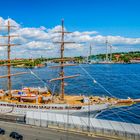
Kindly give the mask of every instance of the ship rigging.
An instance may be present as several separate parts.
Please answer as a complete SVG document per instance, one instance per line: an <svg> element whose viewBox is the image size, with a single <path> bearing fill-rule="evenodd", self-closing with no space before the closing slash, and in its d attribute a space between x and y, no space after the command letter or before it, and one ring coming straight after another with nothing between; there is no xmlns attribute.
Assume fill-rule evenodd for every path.
<svg viewBox="0 0 140 140"><path fill-rule="evenodd" d="M0 113L10 112L16 114L24 114L24 115L29 111L35 111L39 110L43 112L66 114L69 112L69 115L82 115L88 113L89 113L89 107L90 109L90 114L94 114L94 116L98 114L100 111L109 109L111 107L120 107L123 105L127 106L140 102L140 99L119 99L112 97L110 98L106 97L102 98L98 96L94 96L90 97L81 95L69 95L65 94L65 79L74 78L79 76L79 74L66 76L64 72L64 68L67 66L75 66L75 64L68 64L64 62L71 60L67 58L64 58L65 44L70 44L76 42L66 41L64 39L65 34L67 34L71 33L64 30L64 20L62 20L61 27L61 31L57 32L61 34L61 41L55 42L53 43L57 43L60 44L60 53L61 57L58 59L53 60L59 62L60 65L50 67L53 68L60 68L60 70L59 77L51 79L50 78L50 82L56 81L60 81L61 82L60 87L60 94L56 95L54 95L47 89L49 88L38 88L26 87L21 89L15 90L12 89L12 83L11 78L12 76L16 76L24 74L27 74L28 72L11 73L11 65L12 67L13 63L11 60L11 47L19 45L20 44L12 44L11 42L11 38L14 37L19 37L16 35L12 35L10 34L10 30L11 28L15 28L15 26L11 25L10 26L10 21L8 20L7 26L2 26L2 28L7 28L7 36L1 36L0 35L1 39L6 37L8 40L7 44L0 44L0 47L7 47L7 56L8 56L7 60L3 60L7 63L5 63L0 66L7 66L8 71L6 75L4 75L0 76L0 78L8 78L7 89L9 90L5 91L1 89L0 92ZM88 76L92 78L93 82L97 83L100 87L104 88L101 84L96 81L86 70L81 67L88 75ZM35 75L30 69L30 73L37 77L39 79L37 75ZM43 80L40 79L43 83L44 84Z"/></svg>

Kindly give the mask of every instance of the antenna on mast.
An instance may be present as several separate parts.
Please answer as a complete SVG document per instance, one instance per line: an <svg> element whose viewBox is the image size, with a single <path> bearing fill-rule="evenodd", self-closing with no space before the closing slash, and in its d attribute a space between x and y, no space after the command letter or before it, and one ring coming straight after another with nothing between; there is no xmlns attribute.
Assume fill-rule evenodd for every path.
<svg viewBox="0 0 140 140"><path fill-rule="evenodd" d="M49 80L52 82L53 81L60 80L61 82L61 88L60 86L61 90L61 100L64 100L64 93L65 95L64 91L65 83L64 84L64 79L73 78L79 76L79 74L70 76L65 76L64 71L64 67L67 66L75 66L75 64L66 64L63 62L68 61L70 60L68 59L64 59L64 48L65 50L64 45L67 44L76 43L74 42L66 42L64 39L64 35L67 33L72 33L70 32L64 31L64 19L62 19L61 24L61 31L57 32L60 33L61 33L61 41L59 42L54 42L57 43L61 44L61 48L60 49L61 53L59 54L61 54L60 59L57 60L60 62L60 65L56 66L53 67L55 68L60 67L60 74L59 72L60 77Z"/></svg>

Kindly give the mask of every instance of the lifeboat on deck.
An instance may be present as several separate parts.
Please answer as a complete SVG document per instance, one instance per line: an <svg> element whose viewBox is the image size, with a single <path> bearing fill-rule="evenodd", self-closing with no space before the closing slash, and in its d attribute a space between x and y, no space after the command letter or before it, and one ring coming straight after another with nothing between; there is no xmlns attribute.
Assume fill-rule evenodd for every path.
<svg viewBox="0 0 140 140"><path fill-rule="evenodd" d="M20 96L21 99L32 100L36 100L37 96L34 94L24 94Z"/></svg>

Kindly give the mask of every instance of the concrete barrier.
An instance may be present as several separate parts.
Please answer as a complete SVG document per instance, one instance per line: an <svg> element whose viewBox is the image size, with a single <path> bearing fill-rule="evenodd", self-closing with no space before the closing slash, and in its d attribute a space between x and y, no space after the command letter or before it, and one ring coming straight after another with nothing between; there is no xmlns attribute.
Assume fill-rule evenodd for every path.
<svg viewBox="0 0 140 140"><path fill-rule="evenodd" d="M118 122L114 121L106 120L91 118L74 116L69 115L69 116L61 114L57 114L40 112L27 112L26 119L26 124L39 126L42 127L48 127L52 126L56 128L60 128L62 129L81 132L85 133L89 133L95 135L100 135L109 137L113 137L128 140L140 140L140 126L139 124L135 124L122 122Z"/></svg>

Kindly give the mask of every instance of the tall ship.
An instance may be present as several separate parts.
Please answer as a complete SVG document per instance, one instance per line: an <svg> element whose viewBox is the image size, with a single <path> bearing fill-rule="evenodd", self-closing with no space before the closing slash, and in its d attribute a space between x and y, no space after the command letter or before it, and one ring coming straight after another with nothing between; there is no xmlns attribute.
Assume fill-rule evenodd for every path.
<svg viewBox="0 0 140 140"><path fill-rule="evenodd" d="M5 75L0 76L0 78L7 78L7 85L8 89L6 90L0 89L0 114L5 114L24 115L29 111L34 111L45 112L54 113L65 114L69 113L69 115L78 115L83 116L88 113L93 114L91 115L95 116L102 111L105 110L115 107L129 106L140 102L140 99L121 99L110 97L90 96L84 96L83 92L82 95L69 95L65 94L65 79L74 78L80 76L79 74L66 76L64 70L65 67L75 66L76 64L71 63L67 63L70 61L69 59L64 57L65 45L66 44L73 43L75 42L66 42L64 36L65 38L65 34L72 33L70 32L65 31L64 26L64 20L62 20L62 24L61 31L58 32L61 34L61 40L58 42L54 42L60 44L60 57L61 58L53 60L59 64L51 67L52 68L60 68L59 77L57 78L50 79L50 82L59 81L60 81L60 93L54 94L53 93L48 87L41 88L37 87L36 88L32 87L25 87L21 89L17 90L12 89L12 83L11 78L12 76L16 76L24 74L27 74L27 72L13 73L11 73L11 67L13 64L11 60L11 47L19 44L12 44L11 42L11 38L16 37L18 36L14 35L10 35L10 29L15 27L11 25L9 20L6 26L0 28L7 28L8 32L6 36L0 36L2 38L7 38L8 41L7 44L1 44L0 42L0 47L7 47L7 54L8 58L7 60L3 60L5 64L1 64L1 66L6 66L7 68L7 74Z"/></svg>

